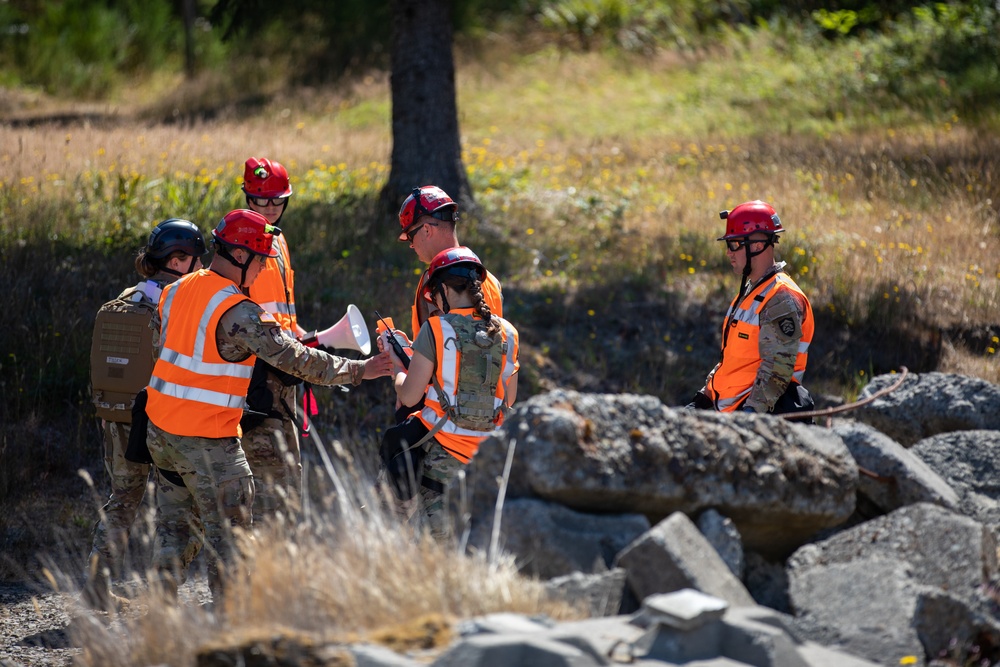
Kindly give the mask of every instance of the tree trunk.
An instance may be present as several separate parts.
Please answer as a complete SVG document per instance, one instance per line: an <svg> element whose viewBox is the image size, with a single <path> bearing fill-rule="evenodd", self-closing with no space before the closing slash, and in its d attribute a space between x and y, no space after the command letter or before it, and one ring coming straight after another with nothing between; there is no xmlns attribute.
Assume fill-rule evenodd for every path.
<svg viewBox="0 0 1000 667"><path fill-rule="evenodd" d="M472 209L474 202L462 158L458 123L454 60L452 47L453 31L450 0L391 0L392 32L390 52L393 144L390 175L381 197L383 204L394 212L414 187L431 184L441 187L466 210Z"/></svg>
<svg viewBox="0 0 1000 667"><path fill-rule="evenodd" d="M195 74L196 65L195 61L194 40L195 6L195 0L181 0L182 18L184 27L185 59L185 72L188 79L192 79Z"/></svg>

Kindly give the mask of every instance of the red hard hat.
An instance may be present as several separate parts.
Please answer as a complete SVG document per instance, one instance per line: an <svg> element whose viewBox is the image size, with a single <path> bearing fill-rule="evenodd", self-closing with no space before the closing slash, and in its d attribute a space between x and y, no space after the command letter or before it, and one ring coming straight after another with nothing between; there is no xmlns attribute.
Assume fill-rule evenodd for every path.
<svg viewBox="0 0 1000 667"><path fill-rule="evenodd" d="M427 185L414 189L403 203L398 214L399 220L402 230L398 238L401 242L408 240L406 236L407 231L421 216L428 215L444 221L457 221L457 204L441 188L431 185Z"/></svg>
<svg viewBox="0 0 1000 667"><path fill-rule="evenodd" d="M761 232L769 234L779 234L784 231L779 217L770 205L760 200L755 200L740 204L730 211L720 211L720 218L726 221L725 235L716 240L726 240L745 237L757 232Z"/></svg>
<svg viewBox="0 0 1000 667"><path fill-rule="evenodd" d="M278 257L278 251L273 246L273 238L281 233L280 228L270 225L264 216L254 211L245 209L238 209L230 212L222 219L212 233L214 239L218 242L228 246L244 248L255 254L270 257Z"/></svg>
<svg viewBox="0 0 1000 667"><path fill-rule="evenodd" d="M445 275L454 275L464 277L473 280L483 281L486 276L486 270L478 256L467 247L460 246L439 252L432 260L428 269L428 279L425 284L425 298L430 298L431 292L431 287L437 284Z"/></svg>
<svg viewBox="0 0 1000 667"><path fill-rule="evenodd" d="M287 197L292 194L288 173L284 166L277 162L264 158L251 157L245 163L243 190L249 196L274 198Z"/></svg>

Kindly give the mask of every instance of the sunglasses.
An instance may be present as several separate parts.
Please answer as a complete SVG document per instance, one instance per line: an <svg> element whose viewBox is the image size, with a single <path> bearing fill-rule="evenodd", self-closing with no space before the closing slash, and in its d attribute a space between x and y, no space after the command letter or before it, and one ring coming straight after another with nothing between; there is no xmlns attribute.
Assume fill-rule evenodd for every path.
<svg viewBox="0 0 1000 667"><path fill-rule="evenodd" d="M408 243L412 243L414 239L417 234L423 227L428 225L437 227L437 223L420 223L404 232L405 241Z"/></svg>
<svg viewBox="0 0 1000 667"><path fill-rule="evenodd" d="M767 241L763 239L748 239L744 238L739 240L726 240L726 246L730 252L735 252L741 248L747 246L748 244L761 243L766 243Z"/></svg>
<svg viewBox="0 0 1000 667"><path fill-rule="evenodd" d="M259 197L247 195L249 201L253 204L260 207L275 206L281 206L288 202L288 197L274 197L276 198Z"/></svg>

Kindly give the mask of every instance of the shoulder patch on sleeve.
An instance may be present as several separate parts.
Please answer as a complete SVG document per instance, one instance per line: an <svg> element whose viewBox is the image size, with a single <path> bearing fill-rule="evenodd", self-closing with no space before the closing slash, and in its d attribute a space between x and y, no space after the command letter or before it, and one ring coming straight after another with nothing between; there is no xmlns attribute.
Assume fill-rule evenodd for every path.
<svg viewBox="0 0 1000 667"><path fill-rule="evenodd" d="M278 323L271 313L261 309L260 313L259 318L262 324L273 324L277 325Z"/></svg>
<svg viewBox="0 0 1000 667"><path fill-rule="evenodd" d="M790 336L794 334L796 328L795 323L792 317L784 317L777 323L779 328L786 336Z"/></svg>

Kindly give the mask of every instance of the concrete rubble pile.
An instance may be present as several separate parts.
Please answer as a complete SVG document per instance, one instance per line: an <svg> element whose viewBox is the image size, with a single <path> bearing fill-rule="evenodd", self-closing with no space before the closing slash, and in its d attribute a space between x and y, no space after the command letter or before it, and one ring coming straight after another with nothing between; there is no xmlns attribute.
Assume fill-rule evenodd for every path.
<svg viewBox="0 0 1000 667"><path fill-rule="evenodd" d="M465 518L457 534L468 534L470 549L487 550L498 545L516 556L521 572L545 580L550 596L590 606L590 619L566 623L505 613L465 620L456 628L458 640L432 655L402 655L376 645L329 646L289 664L354 664L360 667L586 667L606 665L654 665L794 667L933 666L1000 664L1000 578L997 571L997 536L1000 519L1000 387L960 376L931 373L907 376L900 388L862 407L810 426L769 415L723 414L668 407L650 396L586 394L561 390L534 397L520 405L499 433L484 443L466 471L467 503L452 514ZM894 383L896 375L875 377L862 398ZM232 655L199 657L199 667L234 663Z"/></svg>

